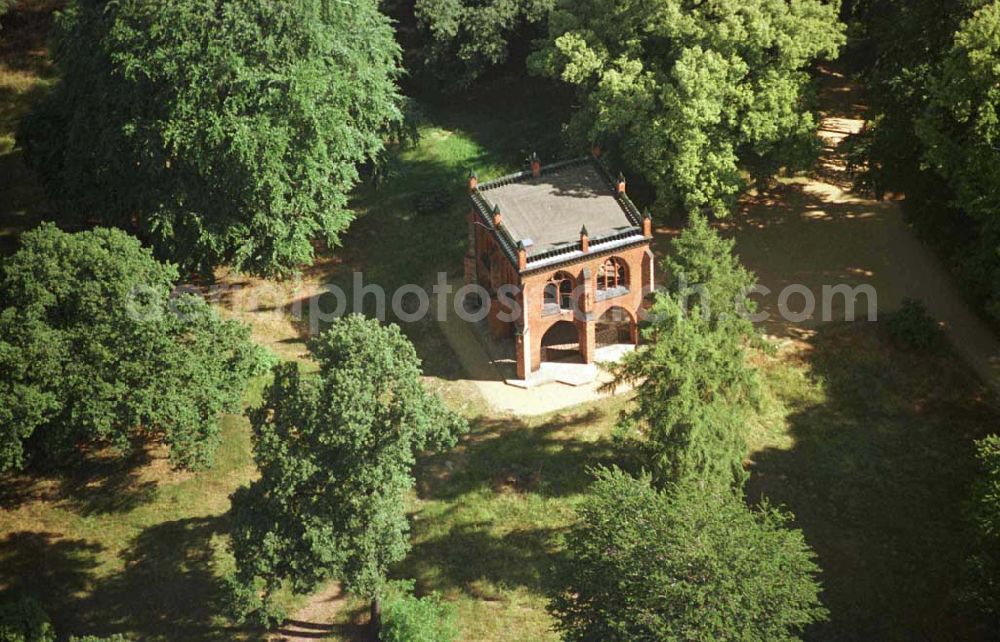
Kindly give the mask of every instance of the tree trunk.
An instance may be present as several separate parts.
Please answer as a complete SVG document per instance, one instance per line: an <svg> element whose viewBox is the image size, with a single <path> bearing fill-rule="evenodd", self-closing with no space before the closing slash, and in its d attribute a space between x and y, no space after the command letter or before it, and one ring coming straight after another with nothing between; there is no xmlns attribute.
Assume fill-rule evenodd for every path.
<svg viewBox="0 0 1000 642"><path fill-rule="evenodd" d="M372 598L370 608L370 625L372 638L377 642L380 640L380 634L382 614L382 607L380 598L377 596Z"/></svg>

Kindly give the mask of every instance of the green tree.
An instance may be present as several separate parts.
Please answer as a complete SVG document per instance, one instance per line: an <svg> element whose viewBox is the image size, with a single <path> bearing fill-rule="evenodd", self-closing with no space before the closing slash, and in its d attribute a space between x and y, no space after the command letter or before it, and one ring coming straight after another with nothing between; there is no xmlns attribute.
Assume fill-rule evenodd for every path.
<svg viewBox="0 0 1000 642"><path fill-rule="evenodd" d="M165 442L176 465L191 467L208 464L218 442L220 413L237 410L247 380L265 367L265 355L249 341L248 327L222 319L199 297L188 294L171 296L177 276L175 267L157 262L135 239L118 230L100 229L72 234L47 223L22 235L20 250L0 262L0 470L21 468L30 454L49 463L60 463L80 444L116 447L124 455L139 443L157 440Z"/></svg>
<svg viewBox="0 0 1000 642"><path fill-rule="evenodd" d="M742 463L748 451L746 425L760 398L758 373L747 362L747 345L758 336L744 313L754 309L746 294L756 281L732 254L732 241L724 240L698 215L672 244L672 251L662 266L671 280L669 290L658 292L649 313L651 324L642 332L647 345L612 367L615 385L626 383L635 386L635 400L623 416L622 429L638 437L638 447L658 483L687 481L740 488L746 477Z"/></svg>
<svg viewBox="0 0 1000 642"><path fill-rule="evenodd" d="M353 217L347 206L348 193L358 178L358 164L377 156L392 125L401 117L396 82L400 54L390 22L378 10L376 0L181 0L166 2L151 0L74 0L59 18L54 55L62 80L47 99L25 120L19 139L57 207L66 215L133 230L155 247L157 254L192 270L227 263L239 269L264 274L284 274L312 261L314 239L336 244Z"/></svg>
<svg viewBox="0 0 1000 642"><path fill-rule="evenodd" d="M322 581L338 577L349 591L372 600L373 627L378 625L380 602L388 566L402 559L409 548L404 498L414 482L411 471L418 449L447 447L467 426L422 386L418 355L398 327L352 315L336 321L327 332L310 342L310 349L319 366L319 374L303 374L295 363L283 364L274 369L274 382L265 392L263 404L250 413L254 434L254 456L262 477L233 495L232 548L238 569L231 577L234 615L242 619L254 613L265 625L284 617L271 598L285 581L297 594L311 591Z"/></svg>
<svg viewBox="0 0 1000 642"><path fill-rule="evenodd" d="M1000 159L1000 2L992 2L978 9L959 26L949 47L930 75L925 110L915 119L914 129L923 146L922 160L947 183L953 196L952 204L977 223L980 240L981 279L988 283L990 299L986 307L994 317L1000 318Z"/></svg>
<svg viewBox="0 0 1000 642"><path fill-rule="evenodd" d="M986 0L958 0L950 3L931 0L869 0L858 3L858 27L865 43L862 71L870 99L869 124L861 135L852 138L850 158L856 186L880 196L888 192L905 194L907 214L920 232L950 258L971 300L977 300L992 317L1000 319L1000 186L997 114L1000 102L996 87L1000 49L997 33L1000 10L997 2Z"/></svg>
<svg viewBox="0 0 1000 642"><path fill-rule="evenodd" d="M461 88L490 69L507 62L512 49L526 57L531 40L541 35L549 12L555 4L555 0L415 0L415 13L423 34L421 51L426 68L455 88Z"/></svg>
<svg viewBox="0 0 1000 642"><path fill-rule="evenodd" d="M727 213L744 184L743 170L761 181L783 166L798 166L813 158L816 147L815 124L807 99L808 65L820 57L835 57L843 40L843 26L837 21L837 4L815 0L655 0L602 0L582 3L571 0L560 0L548 19L549 37L529 62L535 71L578 86L582 104L570 123L571 136L581 142L600 140L611 141L624 162L656 186L661 203L688 212L708 207L719 216Z"/></svg>
<svg viewBox="0 0 1000 642"><path fill-rule="evenodd" d="M717 493L682 485L663 491L652 488L650 477L634 478L616 469L598 471L596 483L578 511L579 522L567 536L561 590L549 605L564 640L583 642L658 642L662 640L791 640L808 625L827 618L819 599L818 568L801 532L786 527L792 516L767 507L750 511L738 497L726 492Z"/></svg>
<svg viewBox="0 0 1000 642"><path fill-rule="evenodd" d="M981 474L974 487L971 513L975 536L975 552L967 562L969 583L966 592L967 599L989 620L987 625L994 634L1000 633L1000 435L991 435L977 442L977 457Z"/></svg>

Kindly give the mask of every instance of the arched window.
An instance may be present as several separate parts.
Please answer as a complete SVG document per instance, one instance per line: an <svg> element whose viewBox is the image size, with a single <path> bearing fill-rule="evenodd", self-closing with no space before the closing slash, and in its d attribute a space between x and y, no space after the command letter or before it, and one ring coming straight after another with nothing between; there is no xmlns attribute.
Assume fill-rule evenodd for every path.
<svg viewBox="0 0 1000 642"><path fill-rule="evenodd" d="M568 311L573 309L573 292L575 284L572 275L565 272L557 272L546 284L544 289L543 306L545 312L552 313L560 311Z"/></svg>
<svg viewBox="0 0 1000 642"><path fill-rule="evenodd" d="M622 293L627 292L629 287L627 266L622 260L616 257L609 257L600 266L597 273L597 287L598 295L610 296Z"/></svg>

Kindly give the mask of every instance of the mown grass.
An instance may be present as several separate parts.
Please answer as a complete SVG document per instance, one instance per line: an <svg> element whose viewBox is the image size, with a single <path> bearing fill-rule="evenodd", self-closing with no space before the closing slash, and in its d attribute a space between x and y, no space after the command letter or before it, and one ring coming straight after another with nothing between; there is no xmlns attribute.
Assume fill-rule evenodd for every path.
<svg viewBox="0 0 1000 642"><path fill-rule="evenodd" d="M962 504L971 472L971 439L997 423L997 414L982 388L949 351L919 355L893 348L876 325L827 325L806 343L758 360L769 390L766 411L753 428L749 500L764 496L791 509L819 557L831 622L808 631L812 639L953 639L970 637L969 623L952 597L963 552ZM128 632L143 640L259 640L260 632L234 627L220 616L223 591L220 579L232 563L225 551L229 493L254 477L248 422L239 415L223 419L223 442L213 469L196 473L174 473L157 450L124 465L100 463L62 478L23 474L0 478L0 589L24 590L41 597L63 632ZM463 641L555 640L545 604L557 581L553 572L574 507L587 490L590 466L627 462L610 441L611 428L623 399L529 420L490 415L462 375L458 362L432 323L405 326L423 358L431 385L470 417L474 429L453 451L421 459L411 503L413 551L393 574L415 579L420 592L438 591L457 608ZM436 270L458 271L464 246L465 174L475 168L483 179L517 168L532 150L551 158L560 153L556 123L561 104L528 82L459 98L427 99L419 144L402 152L384 184L359 188L353 203L359 214L341 249L321 258L310 278L346 283L353 270L386 287L431 281ZM10 236L45 209L40 196L9 146L0 148L0 201ZM41 72L32 83L0 79L17 90L0 94L0 140L12 131L32 90L47 82ZM332 639L353 639L364 605L349 599L330 612ZM258 380L245 401L254 403L265 380ZM292 611L307 598L288 599Z"/></svg>

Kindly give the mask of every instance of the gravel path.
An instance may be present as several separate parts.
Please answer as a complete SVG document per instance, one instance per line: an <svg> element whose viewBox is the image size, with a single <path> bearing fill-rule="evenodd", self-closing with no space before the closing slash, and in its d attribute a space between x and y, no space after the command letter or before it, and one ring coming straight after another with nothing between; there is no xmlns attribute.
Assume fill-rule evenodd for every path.
<svg viewBox="0 0 1000 642"><path fill-rule="evenodd" d="M794 338L807 338L821 317L822 286L844 283L853 286L870 283L876 291L879 311L894 310L905 296L924 301L932 317L940 321L956 350L983 380L1000 392L1000 342L962 297L956 281L934 253L921 242L905 222L898 203L890 201L879 202L851 193L839 144L849 134L860 130L864 122L864 107L858 88L834 68L825 69L820 100L824 108L820 129L825 149L813 177L788 180L775 192L746 199L742 213L732 226L740 257L773 292L762 299L763 309L773 316L765 325L771 335ZM815 293L818 308L813 316L800 323L777 319L778 292L790 284L803 284ZM791 296L788 305L794 312L803 309L802 296ZM842 297L836 297L832 318L843 318ZM867 309L861 296L860 318Z"/></svg>

